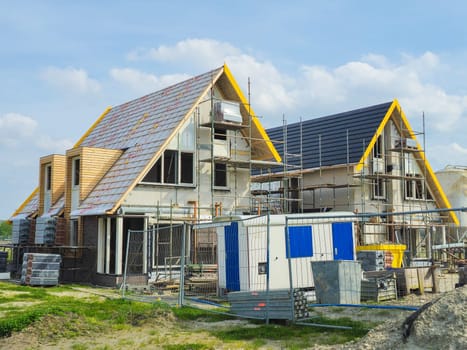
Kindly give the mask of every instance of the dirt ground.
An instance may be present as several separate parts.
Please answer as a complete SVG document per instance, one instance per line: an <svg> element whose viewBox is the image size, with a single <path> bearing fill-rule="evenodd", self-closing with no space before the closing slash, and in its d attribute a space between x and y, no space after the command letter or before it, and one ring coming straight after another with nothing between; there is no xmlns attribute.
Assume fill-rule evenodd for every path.
<svg viewBox="0 0 467 350"><path fill-rule="evenodd" d="M191 349L202 343L206 348L219 349L240 349L251 348L251 343L225 343L210 334L209 330L242 325L246 327L257 327L243 320L232 320L212 323L196 322L180 322L171 317L147 320L135 326L125 326L98 334L93 330L86 331L82 319L76 318L71 320L56 316L49 316L24 330L7 338L0 339L0 349L72 349L76 350L93 349L159 349L170 344L172 348ZM433 302L422 309L412 323L403 325L407 318L415 313L410 311L356 308L315 308L314 312L330 317L350 317L354 320L363 320L375 322L384 322L372 330L359 341L337 346L318 346L317 349L452 349L467 349L467 285L445 294L426 294L422 296L411 295L405 298L391 303L402 305L420 305ZM66 338L60 336L61 324L72 322L80 326L80 336ZM262 345L259 349L283 349L281 342L270 341L267 345ZM76 295L82 298L87 296L88 290L76 290ZM73 296L75 292L66 292ZM404 339L404 331L408 334Z"/></svg>
<svg viewBox="0 0 467 350"><path fill-rule="evenodd" d="M248 327L257 327L245 321L237 320L225 321L212 323L188 322L179 323L171 319L152 320L137 326L130 326L110 332L99 334L90 333L68 339L60 337L55 338L49 334L50 327L54 327L62 321L59 317L46 317L40 324L29 327L25 330L0 341L0 349L8 349L12 350L21 349L160 349L170 344L174 349L178 345L184 349L190 349L190 343L195 349L197 344L203 344L206 348L217 349L240 349L249 347L248 343L225 344L217 338L209 334L207 330L226 328L241 325ZM281 349L281 344L272 342L266 349Z"/></svg>
<svg viewBox="0 0 467 350"><path fill-rule="evenodd" d="M429 299L419 311L405 315L399 315L374 328L364 337L356 342L332 347L321 346L317 349L344 349L348 350L373 349L380 350L403 349L409 350L442 349L456 350L467 349L467 285L443 294L427 294L423 296L412 295L402 301L406 303L416 304L416 302Z"/></svg>

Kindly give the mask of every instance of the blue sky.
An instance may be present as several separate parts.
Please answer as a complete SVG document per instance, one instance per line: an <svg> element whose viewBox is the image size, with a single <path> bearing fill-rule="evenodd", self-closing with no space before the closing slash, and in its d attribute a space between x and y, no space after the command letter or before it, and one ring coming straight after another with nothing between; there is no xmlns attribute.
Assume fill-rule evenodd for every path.
<svg viewBox="0 0 467 350"><path fill-rule="evenodd" d="M467 3L460 1L282 1L119 1L0 1L0 218L8 218L37 185L39 157L55 153L64 154L108 106L114 106L227 63L245 92L250 77L252 106L266 127L281 125L283 114L288 123L388 101L398 98L414 129L422 131L422 114L425 114L425 140L427 157L436 171L449 164L467 165L467 23Z"/></svg>

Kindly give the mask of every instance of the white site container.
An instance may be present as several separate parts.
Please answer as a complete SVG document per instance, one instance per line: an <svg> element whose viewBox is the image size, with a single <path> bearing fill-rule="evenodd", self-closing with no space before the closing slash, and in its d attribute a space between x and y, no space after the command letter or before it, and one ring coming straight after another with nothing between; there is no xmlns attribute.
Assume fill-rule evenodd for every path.
<svg viewBox="0 0 467 350"><path fill-rule="evenodd" d="M271 215L269 229L269 286L270 290L285 289L290 288L289 264L289 253L292 273L292 280L293 288L308 288L314 286L311 265L311 261L350 260L355 260L355 215L350 212L334 212L328 213L282 215ZM218 218L219 221L230 220L222 226L217 227L219 288L221 294L232 291L255 291L266 290L267 280L266 268L267 256L267 217L237 216L226 218ZM290 250L287 249L286 234L286 217L290 234Z"/></svg>

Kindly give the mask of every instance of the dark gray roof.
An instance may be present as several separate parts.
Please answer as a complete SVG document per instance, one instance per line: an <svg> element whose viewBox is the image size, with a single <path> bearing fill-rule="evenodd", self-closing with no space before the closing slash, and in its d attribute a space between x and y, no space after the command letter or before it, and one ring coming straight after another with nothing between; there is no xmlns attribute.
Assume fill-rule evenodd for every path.
<svg viewBox="0 0 467 350"><path fill-rule="evenodd" d="M316 168L322 166L328 166L351 163L357 163L360 159L387 112L392 102L385 103L341 113L313 119L268 129L267 132L271 140L280 142L273 142L286 163L299 166L300 158L290 156L284 157L284 129L287 129L287 154L302 155L303 169ZM302 140L302 150L300 146L300 140ZM302 131L302 137L299 136Z"/></svg>

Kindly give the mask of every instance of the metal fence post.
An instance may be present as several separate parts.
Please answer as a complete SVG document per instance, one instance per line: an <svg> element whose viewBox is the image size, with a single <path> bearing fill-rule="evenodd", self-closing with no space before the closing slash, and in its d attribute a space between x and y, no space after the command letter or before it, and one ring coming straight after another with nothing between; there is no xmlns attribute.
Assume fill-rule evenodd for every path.
<svg viewBox="0 0 467 350"><path fill-rule="evenodd" d="M266 276L266 324L269 324L269 314L270 302L269 298L270 280L270 227L270 214L268 210L267 217L267 235L266 240L267 238L266 247L266 267L267 271Z"/></svg>
<svg viewBox="0 0 467 350"><path fill-rule="evenodd" d="M291 310L292 322L295 322L294 301L294 293L293 280L292 271L291 250L290 234L289 229L289 221L287 215L285 218L285 232L286 236L287 256L288 264L289 276L290 296Z"/></svg>
<svg viewBox="0 0 467 350"><path fill-rule="evenodd" d="M185 223L183 225L182 238L181 247L180 264L180 268L179 289L179 300L178 302L179 306L183 306L184 298L184 276L185 268L186 240L186 228L187 224Z"/></svg>
<svg viewBox="0 0 467 350"><path fill-rule="evenodd" d="M124 274L122 284L122 297L125 298L126 281L127 277L128 262L129 248L131 232L131 230L128 230L127 239L126 253L125 260Z"/></svg>

